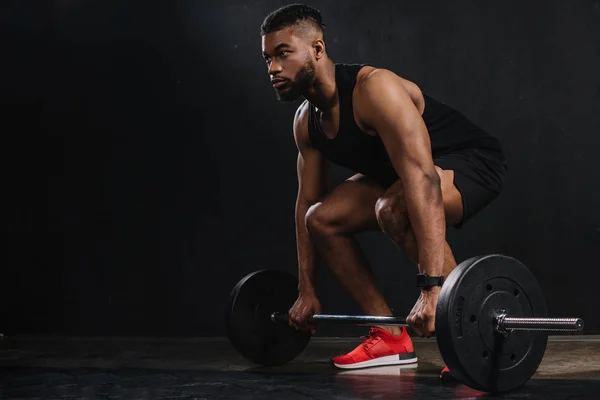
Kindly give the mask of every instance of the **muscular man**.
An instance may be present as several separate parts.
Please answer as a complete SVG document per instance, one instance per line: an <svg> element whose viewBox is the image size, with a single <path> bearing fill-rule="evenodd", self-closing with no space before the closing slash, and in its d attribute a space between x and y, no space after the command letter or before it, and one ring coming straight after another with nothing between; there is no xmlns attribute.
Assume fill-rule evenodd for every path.
<svg viewBox="0 0 600 400"><path fill-rule="evenodd" d="M446 225L459 228L470 218L485 207L500 193L505 166L502 150L497 140L476 126L459 112L421 92L418 86L389 70L366 65L336 63L328 56L324 38L322 17L317 9L295 3L271 12L261 25L262 51L277 98L288 103L302 96L306 99L298 108L293 123L294 137L299 151L297 165L299 183L296 207L299 295L290 312L290 323L298 329L315 329L305 322L309 315L322 312L315 290L315 268L318 259L323 260L365 313L373 315L393 315L374 281L372 272L354 237L356 233L380 228L417 266L419 272L433 278L433 286L424 286L408 318L408 322L418 336L429 337L434 333L435 310L442 277L446 277L457 264L446 240ZM332 359L333 364L342 369L416 362L417 358L406 329L399 327L373 327L363 343L349 353ZM329 161L357 172L328 193L326 183Z"/></svg>

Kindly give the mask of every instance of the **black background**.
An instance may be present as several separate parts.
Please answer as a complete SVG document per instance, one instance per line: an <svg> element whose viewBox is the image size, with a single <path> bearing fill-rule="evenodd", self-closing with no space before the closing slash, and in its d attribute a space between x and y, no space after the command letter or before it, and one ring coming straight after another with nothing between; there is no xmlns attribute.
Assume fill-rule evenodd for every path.
<svg viewBox="0 0 600 400"><path fill-rule="evenodd" d="M292 136L292 119L297 105L277 102L261 54L259 27L266 14L286 2L274 1L236 1L102 2L61 0L53 2L3 1L0 9L1 35L0 87L4 209L6 255L0 279L0 332L99 335L224 335L223 314L231 287L246 273L266 266L296 272L294 220L297 151ZM596 157L600 143L600 1L505 1L501 2L363 1L311 1L323 13L329 54L335 62L374 63L416 82L425 92L457 108L503 142L509 168L504 193L461 231L451 229L448 234L458 262L476 254L501 253L517 257L532 269L543 288L551 315L584 317L587 333L600 332L600 321L597 316L600 230L600 174ZM380 231L359 237L386 296L397 315L407 315L419 294L414 285L415 269ZM325 312L353 313L360 311L324 268L319 269L318 289ZM356 335L357 329L322 326L321 335ZM341 168L333 168L334 185L351 173Z"/></svg>

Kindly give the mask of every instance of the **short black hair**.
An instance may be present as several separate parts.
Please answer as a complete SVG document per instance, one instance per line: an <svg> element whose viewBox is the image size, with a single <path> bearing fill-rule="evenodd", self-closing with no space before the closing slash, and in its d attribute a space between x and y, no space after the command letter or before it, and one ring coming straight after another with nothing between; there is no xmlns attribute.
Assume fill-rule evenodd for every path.
<svg viewBox="0 0 600 400"><path fill-rule="evenodd" d="M306 23L315 28L322 34L324 35L323 28L327 26L323 23L320 11L312 7L302 4L297 3L284 6L268 14L265 18L261 26L261 35L275 32L287 27Z"/></svg>

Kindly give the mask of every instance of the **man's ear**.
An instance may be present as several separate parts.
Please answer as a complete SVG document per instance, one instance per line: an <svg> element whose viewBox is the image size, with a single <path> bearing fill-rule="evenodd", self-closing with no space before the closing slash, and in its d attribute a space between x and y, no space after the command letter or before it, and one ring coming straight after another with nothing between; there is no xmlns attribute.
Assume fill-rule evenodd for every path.
<svg viewBox="0 0 600 400"><path fill-rule="evenodd" d="M315 58L318 60L324 57L325 55L325 43L322 39L318 39L313 42L313 48L315 52Z"/></svg>

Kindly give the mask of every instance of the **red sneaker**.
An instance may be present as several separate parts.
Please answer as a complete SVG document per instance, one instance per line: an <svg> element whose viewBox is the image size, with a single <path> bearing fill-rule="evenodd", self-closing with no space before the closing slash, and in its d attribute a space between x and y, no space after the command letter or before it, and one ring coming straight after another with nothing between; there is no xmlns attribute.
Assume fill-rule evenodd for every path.
<svg viewBox="0 0 600 400"><path fill-rule="evenodd" d="M456 378L452 374L447 366L445 367L444 367L440 373L440 379L444 382L451 382L456 381Z"/></svg>
<svg viewBox="0 0 600 400"><path fill-rule="evenodd" d="M382 328L373 327L360 345L347 354L332 358L332 364L339 368L348 369L371 367L386 365L397 365L413 363L417 362L417 357L411 340L405 328L400 336L395 336Z"/></svg>

